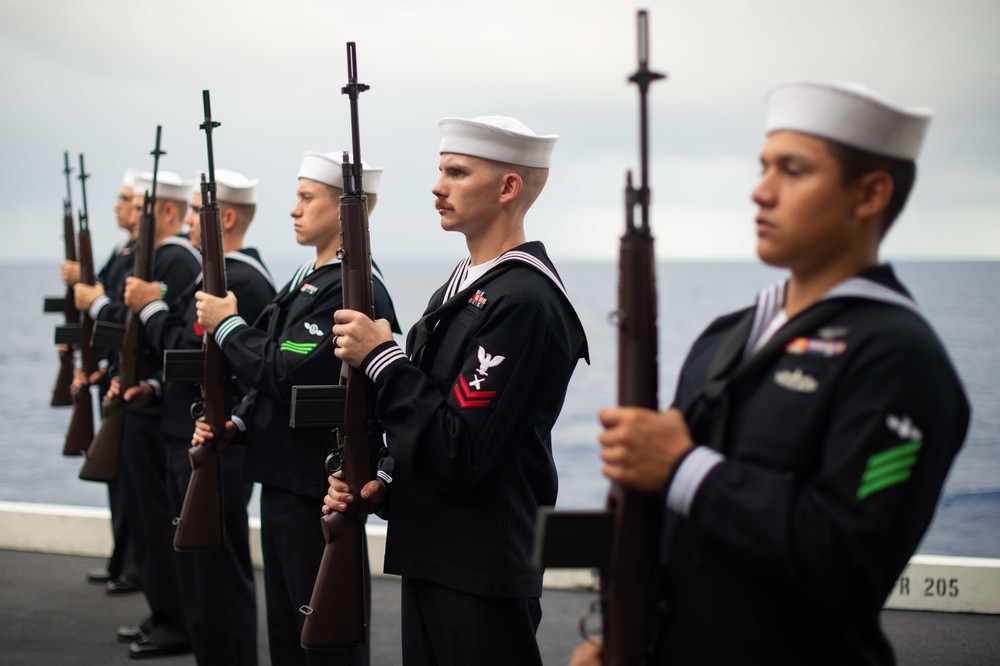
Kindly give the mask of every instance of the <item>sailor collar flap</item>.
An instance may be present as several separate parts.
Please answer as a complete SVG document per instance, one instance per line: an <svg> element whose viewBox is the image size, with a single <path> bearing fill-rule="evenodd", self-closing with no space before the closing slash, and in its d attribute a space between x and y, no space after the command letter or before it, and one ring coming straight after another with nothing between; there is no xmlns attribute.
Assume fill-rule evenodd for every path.
<svg viewBox="0 0 1000 666"><path fill-rule="evenodd" d="M463 289L458 289L465 276L471 260L468 256L454 270L446 286L444 302L437 308L423 315L414 325L408 334L406 343L407 355L412 358L428 341L438 322L456 310L467 305L471 296L483 288L486 284L516 267L527 266L539 273L555 285L565 300L582 331L583 327L562 282L547 260L543 246L537 242L529 242L500 255L485 273ZM589 350L585 339L579 355L589 363Z"/></svg>
<svg viewBox="0 0 1000 666"><path fill-rule="evenodd" d="M704 396L711 401L719 398L729 385L753 374L755 370L767 365L776 354L782 352L790 341L808 333L847 309L852 301L858 299L881 303L909 310L918 316L923 317L918 305L909 296L886 285L864 277L854 277L838 284L824 295L820 301L786 323L757 352L745 353L748 337L766 326L761 321L763 308L759 307L760 303L766 300L783 308L783 295L779 302L775 297L775 286L762 291L756 308L750 308L723 342L710 365L707 382L703 390Z"/></svg>
<svg viewBox="0 0 1000 666"><path fill-rule="evenodd" d="M240 262L249 266L255 270L271 285L272 289L277 288L271 275L264 265L257 259L251 255L238 250L224 253L225 260L231 260Z"/></svg>
<svg viewBox="0 0 1000 666"><path fill-rule="evenodd" d="M160 247L171 246L178 246L190 252L197 260L200 266L202 260L201 253L193 246L188 238L176 234L165 239L160 243Z"/></svg>

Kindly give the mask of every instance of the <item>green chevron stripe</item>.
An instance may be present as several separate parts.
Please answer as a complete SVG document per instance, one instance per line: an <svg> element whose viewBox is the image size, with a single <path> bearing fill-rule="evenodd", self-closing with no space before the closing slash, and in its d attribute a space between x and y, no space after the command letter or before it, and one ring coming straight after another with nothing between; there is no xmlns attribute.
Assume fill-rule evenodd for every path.
<svg viewBox="0 0 1000 666"><path fill-rule="evenodd" d="M290 341L285 341L280 345L280 350L305 355L312 351L317 345L317 343L297 343Z"/></svg>
<svg viewBox="0 0 1000 666"><path fill-rule="evenodd" d="M922 446L922 441L917 440L902 444L875 455L870 458L867 465L868 469L878 466L892 459L916 453Z"/></svg>
<svg viewBox="0 0 1000 666"><path fill-rule="evenodd" d="M911 472L910 468L905 470L888 476L881 477L868 483L863 483L859 488L857 494L857 499L861 500L875 492L903 482L910 478Z"/></svg>
<svg viewBox="0 0 1000 666"><path fill-rule="evenodd" d="M903 482L910 478L913 466L917 463L917 454L922 446L922 441L912 441L892 448L870 457L863 474L856 497L859 501L876 492Z"/></svg>
<svg viewBox="0 0 1000 666"><path fill-rule="evenodd" d="M887 462L877 467L869 466L864 473L861 480L863 484L886 475L912 468L918 458L914 455L900 459Z"/></svg>

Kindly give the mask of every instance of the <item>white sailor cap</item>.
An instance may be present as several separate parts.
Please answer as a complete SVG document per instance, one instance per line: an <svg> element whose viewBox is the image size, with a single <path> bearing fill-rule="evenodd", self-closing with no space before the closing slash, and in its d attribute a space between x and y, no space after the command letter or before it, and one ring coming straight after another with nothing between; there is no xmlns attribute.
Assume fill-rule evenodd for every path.
<svg viewBox="0 0 1000 666"><path fill-rule="evenodd" d="M122 186L125 187L133 188L138 177L145 172L136 169L128 168L124 171ZM151 174L149 174L149 178L151 178Z"/></svg>
<svg viewBox="0 0 1000 666"><path fill-rule="evenodd" d="M218 202L236 205L251 205L257 203L257 187L259 183L259 179L250 179L240 173L224 169L216 169L214 173L216 184L216 198ZM201 178L205 172L198 171L197 176L197 182L196 187L200 188Z"/></svg>
<svg viewBox="0 0 1000 666"><path fill-rule="evenodd" d="M528 127L516 119L503 116L480 116L472 119L446 118L439 120L441 139L439 153L451 153L462 154L505 163L538 168L549 168L552 154L558 135L537 135Z"/></svg>
<svg viewBox="0 0 1000 666"><path fill-rule="evenodd" d="M160 170L157 174L156 196L158 200L169 200L187 203L191 196L194 184L193 182L184 180L176 173ZM147 191L152 195L152 173L145 172L137 174L133 189L135 195L141 195Z"/></svg>
<svg viewBox="0 0 1000 666"><path fill-rule="evenodd" d="M298 178L307 178L343 190L343 152L322 153L308 150L302 157ZM365 193L377 195L383 168L371 166L362 157L362 182Z"/></svg>
<svg viewBox="0 0 1000 666"><path fill-rule="evenodd" d="M904 108L892 104L866 87L856 84L800 81L781 84L768 92L765 128L767 133L779 130L791 130L814 135L876 154L895 158L915 160L919 154L933 111L925 108Z"/></svg>

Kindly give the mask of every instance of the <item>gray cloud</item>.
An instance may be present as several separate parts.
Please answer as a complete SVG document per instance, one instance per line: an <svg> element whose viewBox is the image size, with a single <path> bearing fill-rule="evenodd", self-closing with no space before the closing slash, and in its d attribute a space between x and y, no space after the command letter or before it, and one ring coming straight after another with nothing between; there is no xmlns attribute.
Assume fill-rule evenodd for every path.
<svg viewBox="0 0 1000 666"><path fill-rule="evenodd" d="M5 241L0 258L58 258L62 191L61 154L64 149L87 154L92 222L99 260L117 239L110 208L124 167L148 168L156 124L164 125L165 168L193 177L205 163L200 90L211 89L214 114L223 124L215 136L217 164L261 179L261 202L250 240L273 256L309 256L293 242L289 218L299 157L306 150L340 150L349 142L348 104L338 88L346 81L345 41L357 40L360 78L373 88L361 98L363 154L386 170L379 208L371 221L377 257L428 256L457 258L465 244L439 230L429 190L436 175L437 118L497 113L517 116L539 132L561 134L549 186L528 218L529 235L543 239L556 256L614 256L621 225L624 172L637 164L636 92L625 80L635 67L635 3L593 0L490 3L393 1L357 3L353 6L316 0L220 2L41 1L5 4L0 29L0 137L0 223ZM663 256L752 257L750 189L754 180L764 93L773 83L795 77L861 81L901 104L932 106L937 112L923 158L918 186L908 211L887 242L887 252L900 256L1000 256L1000 75L1000 47L994 33L1000 22L1000 5L993 0L765 1L650 2L652 66L671 75L651 92L655 229Z"/></svg>

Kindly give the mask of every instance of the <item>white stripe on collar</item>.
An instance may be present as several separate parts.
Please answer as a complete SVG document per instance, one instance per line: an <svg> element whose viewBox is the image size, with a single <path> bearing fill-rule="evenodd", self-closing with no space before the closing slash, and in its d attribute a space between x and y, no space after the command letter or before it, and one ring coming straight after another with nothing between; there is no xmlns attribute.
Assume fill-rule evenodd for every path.
<svg viewBox="0 0 1000 666"><path fill-rule="evenodd" d="M170 236L162 241L159 245L174 245L182 247L190 252L197 260L200 266L202 260L200 252L190 243L189 239L182 236Z"/></svg>
<svg viewBox="0 0 1000 666"><path fill-rule="evenodd" d="M306 263L299 267L294 274L292 279L289 284L289 292L295 291L301 284L304 279L315 270L315 260Z"/></svg>
<svg viewBox="0 0 1000 666"><path fill-rule="evenodd" d="M530 265L549 278L551 282L557 286L568 301L569 296L560 280L541 260L526 252L518 250L509 250L493 260L493 265L482 276L466 287L470 287L489 275L501 264L512 261L518 261ZM445 295L445 302L459 291L458 287L464 281L464 277L471 262L471 257L467 257L458 267L452 277Z"/></svg>
<svg viewBox="0 0 1000 666"><path fill-rule="evenodd" d="M785 297L785 290L787 281L782 281L764 288L759 293L757 297L755 314L744 352L746 354L760 346L760 339L763 333L769 330L771 322L782 313Z"/></svg>
<svg viewBox="0 0 1000 666"><path fill-rule="evenodd" d="M293 276L289 289L289 292L296 290L317 268L315 260L313 260L300 267ZM376 279L386 287L385 281L379 269L372 262L372 274L374 279ZM338 259L333 259L322 266L336 265L342 262Z"/></svg>
<svg viewBox="0 0 1000 666"><path fill-rule="evenodd" d="M853 277L835 286L823 296L823 300L852 297L882 302L907 309L923 318L923 314L919 306L912 298L866 278Z"/></svg>
<svg viewBox="0 0 1000 666"><path fill-rule="evenodd" d="M442 304L446 302L458 292L460 286L465 279L471 262L471 257L467 257L461 261L453 272L443 297Z"/></svg>
<svg viewBox="0 0 1000 666"><path fill-rule="evenodd" d="M273 289L276 289L276 286L271 275L263 264L251 256L235 250L224 253L224 258L242 262L250 266L256 270L266 279Z"/></svg>

